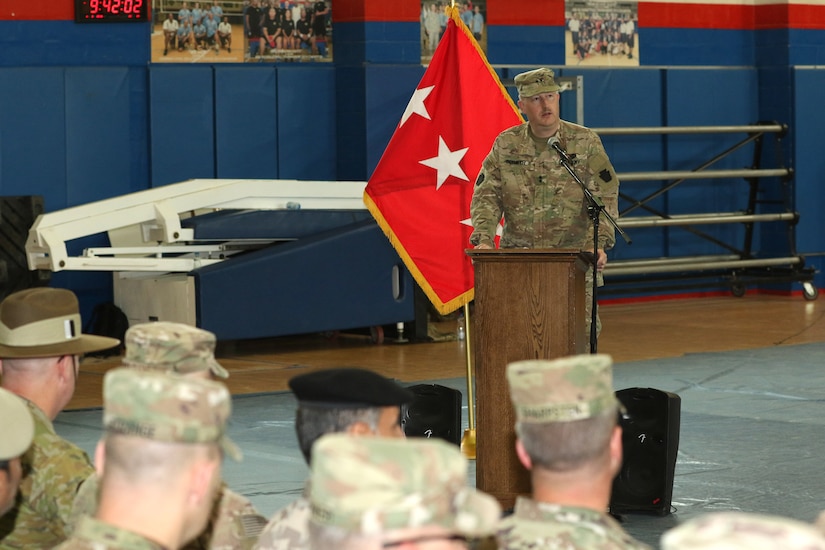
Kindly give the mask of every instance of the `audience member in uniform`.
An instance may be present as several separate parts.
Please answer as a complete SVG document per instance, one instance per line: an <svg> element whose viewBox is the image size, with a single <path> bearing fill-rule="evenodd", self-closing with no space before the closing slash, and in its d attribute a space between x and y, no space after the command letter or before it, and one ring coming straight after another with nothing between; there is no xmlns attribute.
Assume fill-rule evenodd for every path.
<svg viewBox="0 0 825 550"><path fill-rule="evenodd" d="M0 437L0 517L10 510L14 503L22 476L21 456L27 451L31 444L34 434L34 424L31 414L22 399L10 392L0 388L0 419L2 419L3 433Z"/></svg>
<svg viewBox="0 0 825 550"><path fill-rule="evenodd" d="M444 549L467 548L470 541L491 534L501 513L500 505L494 498L467 485L467 461L456 446L442 440L421 438L406 440L379 438L356 438L346 434L333 434L322 437L315 445L312 457L309 498L312 512L309 529L310 548L314 550L378 550L382 548L421 548Z"/></svg>
<svg viewBox="0 0 825 550"><path fill-rule="evenodd" d="M34 420L35 434L31 447L21 458L23 476L15 506L0 519L0 547L25 548L49 548L64 540L72 503L78 487L94 470L85 451L55 434L52 422L73 396L79 372L80 357L86 353L107 349L119 345L118 339L83 334L77 298L70 290L41 287L12 293L0 303L0 374L3 388L23 398Z"/></svg>
<svg viewBox="0 0 825 550"><path fill-rule="evenodd" d="M622 458L622 430L618 422L622 408L612 386L612 359L607 355L594 354L569 357L556 360L527 360L508 364L506 373L516 417L516 451L521 463L531 472L532 498L518 497L513 514L502 521L497 534L499 549L510 549L555 547L563 543L568 550L597 548L640 549L648 547L635 540L607 513L613 480L620 470Z"/></svg>
<svg viewBox="0 0 825 550"><path fill-rule="evenodd" d="M125 336L125 354L123 362L127 367L195 378L211 380L228 378L228 372L214 357L216 338L211 332L184 324L169 322L155 322L135 325L129 328ZM208 523L203 531L185 547L190 550L203 549L250 548L256 541L267 520L259 514L250 501L222 484L215 498ZM93 516L98 508L98 475L92 475L81 487L75 500L73 512L73 524L77 524L82 516Z"/></svg>
<svg viewBox="0 0 825 550"><path fill-rule="evenodd" d="M665 532L661 539L661 550L773 550L788 549L825 550L825 536L812 525L786 517L736 511L722 511L710 513L693 518Z"/></svg>
<svg viewBox="0 0 825 550"><path fill-rule="evenodd" d="M223 453L240 461L240 451L226 435L227 421L231 412L231 398L225 385L212 381L129 368L119 367L106 373L104 380L103 437L96 447L95 461L100 481L99 504L95 517L83 517L70 538L57 548L64 550L111 550L127 548L153 548L178 549L201 533L207 524L221 481L220 471Z"/></svg>
<svg viewBox="0 0 825 550"><path fill-rule="evenodd" d="M345 433L356 436L378 436L388 438L404 438L400 422L400 407L413 399L412 393L390 380L372 371L355 368L337 368L316 371L297 376L288 382L298 402L295 420L296 433L300 448L307 463L311 460L312 446L321 436L331 433ZM262 533L256 548L260 550L290 549L308 549L308 525L310 514L310 504L308 499L309 483L302 497L276 512Z"/></svg>

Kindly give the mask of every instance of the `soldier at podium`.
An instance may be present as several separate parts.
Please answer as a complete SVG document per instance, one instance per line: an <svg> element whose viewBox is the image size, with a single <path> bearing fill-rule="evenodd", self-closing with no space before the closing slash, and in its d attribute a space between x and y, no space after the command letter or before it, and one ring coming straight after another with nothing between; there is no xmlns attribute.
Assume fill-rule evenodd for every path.
<svg viewBox="0 0 825 550"><path fill-rule="evenodd" d="M555 138L559 147L567 153L574 170L596 199L601 199L606 210L614 219L618 218L618 178L598 135L590 129L560 119L560 86L555 82L553 70L541 68L516 75L515 82L519 97L518 105L528 122L506 129L498 136L484 162L477 178L471 204L471 218L474 229L469 241L477 248L493 248L497 228L503 216L505 223L500 242L501 248L554 248L593 251L593 223L588 214L584 191L560 162L560 153L549 145L549 139ZM615 231L611 224L603 220L599 223L598 244L596 252L597 284L603 285L602 271L607 261L606 251L615 245ZM585 333L590 334L592 303L592 268L586 275L586 310ZM597 316L597 335L600 330L600 321Z"/></svg>
<svg viewBox="0 0 825 550"><path fill-rule="evenodd" d="M602 354L587 354L552 360L529 360L510 363L507 367L507 377L516 417L516 452L521 462L530 473L532 484L532 498L518 497L513 514L500 521L497 536L499 550L546 548L640 550L649 547L632 538L607 512L610 500L613 480L622 466L622 428L617 424L621 406L613 390L611 356Z"/></svg>

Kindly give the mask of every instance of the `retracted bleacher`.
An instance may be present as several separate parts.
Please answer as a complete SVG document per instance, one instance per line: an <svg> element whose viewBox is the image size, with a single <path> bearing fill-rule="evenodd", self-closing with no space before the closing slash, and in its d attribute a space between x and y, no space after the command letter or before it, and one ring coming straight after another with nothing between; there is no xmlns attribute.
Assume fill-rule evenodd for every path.
<svg viewBox="0 0 825 550"><path fill-rule="evenodd" d="M398 256L363 205L364 182L322 182L287 180L235 180L195 179L40 215L30 230L26 250L30 269L112 271L116 301L133 323L161 320L189 323L214 332L220 340L246 339L396 324L415 321L415 283ZM86 248L80 256L68 256L66 242L98 233L107 233L111 247Z"/></svg>

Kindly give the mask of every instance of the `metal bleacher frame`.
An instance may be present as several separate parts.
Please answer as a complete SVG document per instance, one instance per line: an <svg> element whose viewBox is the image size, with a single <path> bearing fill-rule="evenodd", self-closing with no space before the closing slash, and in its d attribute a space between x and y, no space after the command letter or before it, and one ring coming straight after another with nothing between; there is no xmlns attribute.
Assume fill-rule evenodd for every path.
<svg viewBox="0 0 825 550"><path fill-rule="evenodd" d="M774 122L761 122L754 125L728 126L592 128L601 136L634 135L718 134L744 134L744 138L692 170L682 170L617 173L621 184L620 197L628 206L619 212L618 226L628 231L656 228L672 228L689 232L700 240L712 243L720 248L720 254L642 259L617 260L609 262L605 270L606 285L602 288L602 295L638 292L642 290L675 290L699 287L728 286L734 296L744 296L748 284L783 282L801 282L805 299L815 301L819 292L813 283L814 269L805 266L805 259L796 251L795 228L800 215L792 209L792 169L784 166L780 142L787 132L787 126ZM690 180L742 178L748 183L749 193L746 209L739 211L669 215L653 206L651 202ZM788 256L762 257L755 253L753 245L756 223L785 223L787 230ZM710 169L713 164L753 143L753 161L749 168L718 170ZM742 243L725 242L699 227L713 224L743 224L744 236ZM761 168L761 161L766 137L774 138L777 155L776 168ZM640 198L632 197L633 181L663 181L658 190ZM767 185L766 179L778 179L781 198L770 200L759 198ZM627 216L638 209L650 215L640 216ZM760 212L761 206L772 206L773 212Z"/></svg>

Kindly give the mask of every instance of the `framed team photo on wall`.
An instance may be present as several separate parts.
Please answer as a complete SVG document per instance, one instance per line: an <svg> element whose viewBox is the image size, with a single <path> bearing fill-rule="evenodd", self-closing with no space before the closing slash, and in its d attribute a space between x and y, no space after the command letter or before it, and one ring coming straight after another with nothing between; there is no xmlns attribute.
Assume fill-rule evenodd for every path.
<svg viewBox="0 0 825 550"><path fill-rule="evenodd" d="M421 5L420 21L421 25L421 50L422 64L428 64L442 36L446 30L448 17L445 11L446 6L452 5L450 1L425 0ZM454 3L461 19L478 43L483 52L487 53L486 0L477 1L466 0Z"/></svg>
<svg viewBox="0 0 825 550"><path fill-rule="evenodd" d="M153 31L152 36L152 62L193 63L219 63L224 62L245 63L268 62L328 62L332 60L332 0L215 0L204 2L176 0L152 0Z"/></svg>
<svg viewBox="0 0 825 550"><path fill-rule="evenodd" d="M598 0L566 0L565 7L565 65L602 66L639 66L638 18L638 1Z"/></svg>

